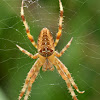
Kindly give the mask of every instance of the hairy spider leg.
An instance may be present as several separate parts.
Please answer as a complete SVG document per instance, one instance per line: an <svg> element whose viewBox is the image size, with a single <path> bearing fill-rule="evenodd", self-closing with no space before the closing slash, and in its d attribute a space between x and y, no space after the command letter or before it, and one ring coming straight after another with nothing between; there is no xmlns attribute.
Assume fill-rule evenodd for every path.
<svg viewBox="0 0 100 100"><path fill-rule="evenodd" d="M58 43L62 33L62 28L63 16L63 7L61 1L62 0L59 0L60 12L59 24L58 33L56 35L56 39L54 44L55 48Z"/></svg>
<svg viewBox="0 0 100 100"><path fill-rule="evenodd" d="M58 57L61 57L62 55L69 47L70 46L73 39L73 36L68 43L60 52L59 54L56 50L55 53L56 51L55 55Z"/></svg>
<svg viewBox="0 0 100 100"><path fill-rule="evenodd" d="M41 68L39 64L39 68L38 66L36 70L35 71L35 72L31 78L29 84L25 95L24 100L27 100L31 91L32 85L33 84L35 80L38 75L40 68Z"/></svg>
<svg viewBox="0 0 100 100"><path fill-rule="evenodd" d="M37 59L39 54L37 53L34 55L33 55L26 50L24 49L18 45L16 45L19 49L21 51L33 59Z"/></svg>
<svg viewBox="0 0 100 100"><path fill-rule="evenodd" d="M68 89L71 94L71 95L74 100L78 100L73 89L69 80L67 76L64 72L62 68L59 66L58 62L54 62L56 63L54 64L56 68L58 71L58 72L65 81L67 85Z"/></svg>
<svg viewBox="0 0 100 100"><path fill-rule="evenodd" d="M33 37L30 33L29 27L26 21L24 14L23 3L24 5L24 0L22 0L21 13L21 17L26 30L27 35L29 39L35 48L37 48L37 44L35 42Z"/></svg>
<svg viewBox="0 0 100 100"><path fill-rule="evenodd" d="M25 83L23 87L19 96L19 99L17 100L20 100L23 96L25 92L27 87L28 87L29 82L31 79L30 78L35 75L36 75L37 71L41 68L42 64L40 61L39 57L32 67L28 74L26 78ZM26 98L26 100L27 100L27 99Z"/></svg>
<svg viewBox="0 0 100 100"><path fill-rule="evenodd" d="M76 90L78 93L84 93L84 91L80 91L74 81L72 77L71 76L70 72L68 70L66 66L65 68L65 66L59 59L55 57L55 60L60 67L65 73L70 81L72 85Z"/></svg>

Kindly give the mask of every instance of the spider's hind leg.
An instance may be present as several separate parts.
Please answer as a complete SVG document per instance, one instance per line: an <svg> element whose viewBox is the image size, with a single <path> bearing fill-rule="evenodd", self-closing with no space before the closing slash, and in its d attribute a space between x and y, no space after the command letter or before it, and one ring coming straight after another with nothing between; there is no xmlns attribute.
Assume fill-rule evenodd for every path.
<svg viewBox="0 0 100 100"><path fill-rule="evenodd" d="M24 3L24 0L22 0L21 11L21 17L26 30L27 35L29 39L35 48L37 48L37 44L35 42L33 37L30 33L29 27L27 23L24 15L24 11L23 7Z"/></svg>
<svg viewBox="0 0 100 100"><path fill-rule="evenodd" d="M56 39L54 44L55 48L58 43L62 33L62 28L63 16L63 8L61 0L59 0L60 12L59 24L58 33L56 35Z"/></svg>

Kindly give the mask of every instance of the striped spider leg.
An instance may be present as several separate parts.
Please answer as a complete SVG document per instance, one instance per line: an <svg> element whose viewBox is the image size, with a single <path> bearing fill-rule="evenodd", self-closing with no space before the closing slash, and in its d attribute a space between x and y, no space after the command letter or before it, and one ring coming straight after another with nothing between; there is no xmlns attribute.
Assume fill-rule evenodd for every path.
<svg viewBox="0 0 100 100"><path fill-rule="evenodd" d="M54 44L55 48L58 43L62 33L62 28L63 16L63 7L61 1L62 0L59 0L60 12L59 24L58 33L56 35L56 39Z"/></svg>
<svg viewBox="0 0 100 100"><path fill-rule="evenodd" d="M62 49L60 53L59 54L56 50L55 52L55 48L59 41L62 31L63 12L63 7L61 1L62 0L59 0L60 11L59 26L58 31L55 42L54 41L54 40L51 33L50 32L47 28L44 28L42 29L38 38L37 45L34 40L34 39L30 33L30 31L28 25L24 16L24 11L23 7L24 1L22 0L21 11L21 17L25 27L27 35L29 39L35 48L37 49L38 53L37 53L34 55L33 55L21 47L17 45L16 45L19 49L21 51L33 59L37 59L33 66L32 67L27 75L24 85L19 96L18 100L21 100L25 92L26 92L24 99L24 100L28 100L29 95L31 90L32 85L34 82L39 72L41 67L42 67L43 72L44 71L48 71L47 70L53 71L54 69L53 65L55 66L58 71L58 72L61 76L63 80L65 80L66 83L69 91L70 92L73 99L74 100L78 100L72 87L74 87L75 88L77 92L82 93L84 93L84 91L81 92L78 88L76 84L71 76L71 75L67 68L57 57L61 57L64 52L68 49L71 44L73 38L71 38L71 39L66 46Z"/></svg>
<svg viewBox="0 0 100 100"><path fill-rule="evenodd" d="M37 48L37 44L35 42L33 37L30 33L29 27L26 21L24 14L23 3L24 5L24 0L22 0L21 11L21 17L26 30L27 35L29 39L35 48Z"/></svg>

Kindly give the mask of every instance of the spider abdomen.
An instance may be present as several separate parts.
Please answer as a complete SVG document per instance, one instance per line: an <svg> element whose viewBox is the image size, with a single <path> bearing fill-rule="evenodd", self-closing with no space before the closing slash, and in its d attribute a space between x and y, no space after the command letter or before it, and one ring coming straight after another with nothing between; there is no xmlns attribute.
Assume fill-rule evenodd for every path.
<svg viewBox="0 0 100 100"><path fill-rule="evenodd" d="M45 57L47 57L53 54L54 50L54 41L52 36L50 32L47 28L43 28L40 33L39 37L38 38L38 50L39 54Z"/></svg>

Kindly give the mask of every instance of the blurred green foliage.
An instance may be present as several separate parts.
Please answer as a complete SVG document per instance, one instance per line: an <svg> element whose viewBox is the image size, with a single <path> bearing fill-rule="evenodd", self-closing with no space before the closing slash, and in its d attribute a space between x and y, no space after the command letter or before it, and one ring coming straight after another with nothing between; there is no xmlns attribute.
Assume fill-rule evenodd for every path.
<svg viewBox="0 0 100 100"><path fill-rule="evenodd" d="M75 80L75 82L78 86L80 90L84 90L87 91L83 94L80 94L75 91L75 92L78 96L78 100L100 100L100 44L100 1L98 0L62 0L62 1L64 8L64 23L63 27L64 27L62 36L58 45L56 48L56 50L60 51L66 44L70 39L71 37L75 37L69 49L64 54L60 59L68 68ZM19 0L1 0L0 3L0 87L5 94L8 99L4 99L2 98L2 94L0 94L0 100L17 100L19 94L27 74L29 71L32 65L34 64L35 60L31 59L19 51L15 44L17 44L34 54L38 51L32 46L32 45L28 39L25 32L25 29L21 20L20 15L20 9L21 1ZM31 33L34 37L35 40L37 41L38 36L42 28L45 27L49 28L52 33L53 31L53 37L55 38L58 27L59 11L59 5L58 0L54 1L55 0L40 0L34 4L26 2L29 8L25 8L25 13L27 21L30 27ZM39 74L38 77L32 87L31 98L30 96L29 100L42 100L40 99L47 100L72 100L72 98L68 92L65 82L62 79L57 72L57 69L52 72L48 71L43 73L41 69Z"/></svg>
<svg viewBox="0 0 100 100"><path fill-rule="evenodd" d="M2 90L1 88L0 91L0 100L8 100Z"/></svg>

